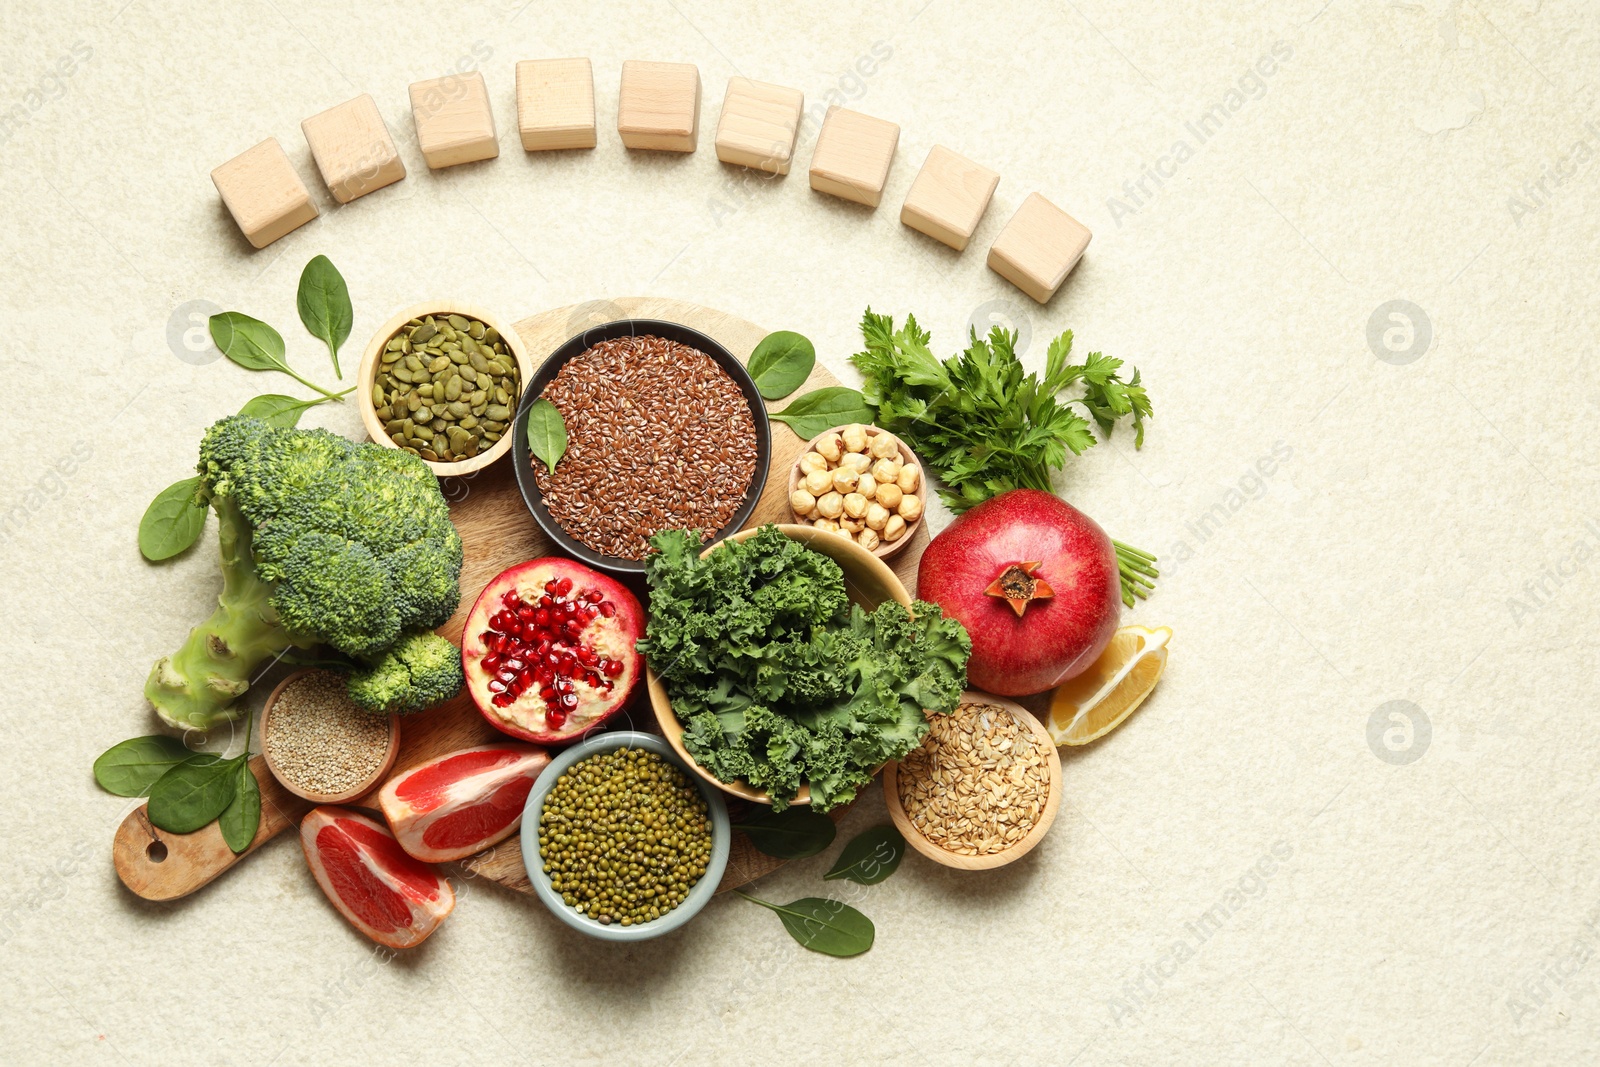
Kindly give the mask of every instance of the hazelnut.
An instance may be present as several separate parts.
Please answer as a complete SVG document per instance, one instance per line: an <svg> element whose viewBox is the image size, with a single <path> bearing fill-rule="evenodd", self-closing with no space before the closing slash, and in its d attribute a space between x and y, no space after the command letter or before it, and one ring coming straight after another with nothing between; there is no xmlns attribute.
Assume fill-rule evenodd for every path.
<svg viewBox="0 0 1600 1067"><path fill-rule="evenodd" d="M906 531L907 525L904 519L897 515L891 515L888 520L882 532L882 536L885 541L892 542L903 536Z"/></svg>
<svg viewBox="0 0 1600 1067"><path fill-rule="evenodd" d="M879 459L895 457L899 457L899 445L896 439L889 434L880 432L872 438L869 451L873 457Z"/></svg>
<svg viewBox="0 0 1600 1067"><path fill-rule="evenodd" d="M854 535L860 533L864 528L864 523L858 519L840 518L839 523L841 531Z"/></svg>
<svg viewBox="0 0 1600 1067"><path fill-rule="evenodd" d="M864 473L860 475L855 491L859 493L869 500L873 499L877 487L876 482L873 478L870 473Z"/></svg>
<svg viewBox="0 0 1600 1067"><path fill-rule="evenodd" d="M865 515L868 507L868 502L865 496L857 492L852 492L844 496L843 505L845 514L852 518L859 519Z"/></svg>
<svg viewBox="0 0 1600 1067"><path fill-rule="evenodd" d="M817 511L822 517L837 520L843 512L843 495L835 491L830 491L817 499Z"/></svg>
<svg viewBox="0 0 1600 1067"><path fill-rule="evenodd" d="M920 469L914 464L904 464L896 481L903 493L912 493L917 490L920 479Z"/></svg>
<svg viewBox="0 0 1600 1067"><path fill-rule="evenodd" d="M828 463L838 464L843 451L841 434L835 432L829 432L818 439L813 447Z"/></svg>
<svg viewBox="0 0 1600 1067"><path fill-rule="evenodd" d="M843 444L848 451L854 453L861 453L865 452L868 442L865 428L859 424L852 424L844 429L842 433Z"/></svg>
<svg viewBox="0 0 1600 1067"><path fill-rule="evenodd" d="M896 482L902 466L899 459L880 459L872 464L870 471L876 482L881 483Z"/></svg>
<svg viewBox="0 0 1600 1067"><path fill-rule="evenodd" d="M818 530L837 533L840 529L837 522L826 518L818 518L811 524Z"/></svg>
<svg viewBox="0 0 1600 1067"><path fill-rule="evenodd" d="M859 453L847 453L841 457L840 466L851 468L859 472L864 473L868 471L873 462L869 456Z"/></svg>
<svg viewBox="0 0 1600 1067"><path fill-rule="evenodd" d="M882 531L890 516L889 511L880 503L873 501L868 506L865 515L866 526L876 531Z"/></svg>
<svg viewBox="0 0 1600 1067"><path fill-rule="evenodd" d="M832 472L824 470L808 472L803 479L804 488L814 496L819 496L827 492L831 489L833 482Z"/></svg>
<svg viewBox="0 0 1600 1067"><path fill-rule="evenodd" d="M893 480L877 485L875 500L888 510L893 511L897 509L904 495Z"/></svg>
<svg viewBox="0 0 1600 1067"><path fill-rule="evenodd" d="M818 452L806 452L799 461L799 467L803 474L818 470L826 470L829 466L828 460Z"/></svg>
<svg viewBox="0 0 1600 1067"><path fill-rule="evenodd" d="M904 494L897 508L897 514L909 524L916 521L921 517L923 506L920 497L913 494Z"/></svg>
<svg viewBox="0 0 1600 1067"><path fill-rule="evenodd" d="M859 545L868 551L872 551L879 547L880 539L876 531L869 528L857 532L856 539Z"/></svg>
<svg viewBox="0 0 1600 1067"><path fill-rule="evenodd" d="M816 499L810 492L803 488L799 488L792 493L790 499L791 507L795 515L803 518L809 516L816 508Z"/></svg>
<svg viewBox="0 0 1600 1067"><path fill-rule="evenodd" d="M841 493L849 493L855 491L861 476L859 472L847 467L839 467L831 472L833 489Z"/></svg>

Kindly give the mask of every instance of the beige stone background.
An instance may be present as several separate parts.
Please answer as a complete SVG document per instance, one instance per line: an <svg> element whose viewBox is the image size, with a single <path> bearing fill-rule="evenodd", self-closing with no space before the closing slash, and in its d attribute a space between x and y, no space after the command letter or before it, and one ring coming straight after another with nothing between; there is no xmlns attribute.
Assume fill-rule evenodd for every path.
<svg viewBox="0 0 1600 1067"><path fill-rule="evenodd" d="M1572 0L1297 0L1268 4L1038 2L749 5L728 0L643 0L633 4L12 2L0 34L0 262L8 407L0 479L8 665L0 684L0 1042L14 1063L971 1063L1556 1064L1600 1059L1600 859L1596 859L1596 474L1595 268L1600 16ZM1141 453L1124 433L1072 464L1059 489L1118 536L1164 557L1159 592L1127 619L1175 627L1171 666L1157 694L1117 735L1066 758L1067 798L1051 836L1028 860L996 874L956 874L911 855L890 881L868 889L820 881L834 853L792 864L756 887L769 900L840 891L878 925L874 950L843 962L801 950L764 909L723 897L677 936L625 949L582 940L531 900L467 880L452 920L423 949L393 961L375 953L321 899L290 836L189 900L153 907L123 891L109 864L111 832L130 805L97 790L88 771L100 750L153 724L139 691L148 666L204 615L217 586L211 543L163 569L140 561L134 528L153 493L186 473L202 428L252 395L298 387L206 358L183 339L197 300L275 322L301 372L330 379L324 353L295 320L299 268L319 252L343 268L357 308L347 367L382 319L413 300L454 293L516 316L585 299L648 293L694 300L808 335L842 376L862 307L919 315L949 353L972 322L1008 321L1035 367L1058 330L1142 368L1157 414ZM733 73L803 88L809 106L842 101L904 127L884 206L870 213L811 192L802 174L764 183L716 162L709 136ZM408 179L342 208L318 184L298 122L359 92L372 92L401 144ZM249 250L219 206L208 171L268 134L282 140L324 214L262 252ZM695 61L705 84L700 152L688 157L625 153L613 131L619 66L627 57ZM984 267L984 249L1019 202L1038 189L1096 231L1088 256L1052 304L1037 307ZM414 146L405 86L464 64L485 71L500 129L500 159L431 174ZM519 58L592 56L602 131L595 152L529 156L519 149L512 93ZM958 256L898 224L899 200L936 141L1003 174L973 248ZM323 406L305 422L359 435L354 407ZM876 791L846 821L847 834L885 818ZM1187 127L1215 106L1226 121L1202 144ZM1209 938L1189 927L1220 906Z"/></svg>

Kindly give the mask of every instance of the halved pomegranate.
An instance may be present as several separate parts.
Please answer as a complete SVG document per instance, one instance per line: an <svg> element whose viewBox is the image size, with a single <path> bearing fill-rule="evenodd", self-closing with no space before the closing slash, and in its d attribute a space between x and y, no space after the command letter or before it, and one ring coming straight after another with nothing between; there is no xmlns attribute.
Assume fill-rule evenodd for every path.
<svg viewBox="0 0 1600 1067"><path fill-rule="evenodd" d="M301 842L310 870L334 907L356 928L377 943L396 949L413 947L429 937L455 906L454 892L448 882L431 867L407 855L386 828L369 817L339 806L319 806L306 815L301 824Z"/></svg>
<svg viewBox="0 0 1600 1067"><path fill-rule="evenodd" d="M492 725L512 736L544 745L575 741L624 706L643 672L641 658L634 647L644 628L644 610L635 596L615 580L570 559L547 557L526 562L505 570L485 587L466 622L461 645L466 686L479 710Z"/></svg>
<svg viewBox="0 0 1600 1067"><path fill-rule="evenodd" d="M379 805L397 841L410 856L426 862L447 862L470 856L503 840L520 827L524 806L535 780L550 760L545 751L529 745L508 743L464 749L423 763L391 779L378 793Z"/></svg>

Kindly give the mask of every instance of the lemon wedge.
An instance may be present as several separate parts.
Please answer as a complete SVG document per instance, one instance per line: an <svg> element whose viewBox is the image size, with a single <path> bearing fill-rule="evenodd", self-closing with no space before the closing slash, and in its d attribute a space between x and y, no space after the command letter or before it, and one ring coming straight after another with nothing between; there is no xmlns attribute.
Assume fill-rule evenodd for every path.
<svg viewBox="0 0 1600 1067"><path fill-rule="evenodd" d="M1047 727L1057 745L1086 745L1111 732L1133 713L1157 685L1166 664L1172 631L1169 627L1149 628L1132 624L1118 629L1100 657L1083 673L1058 687L1052 697Z"/></svg>

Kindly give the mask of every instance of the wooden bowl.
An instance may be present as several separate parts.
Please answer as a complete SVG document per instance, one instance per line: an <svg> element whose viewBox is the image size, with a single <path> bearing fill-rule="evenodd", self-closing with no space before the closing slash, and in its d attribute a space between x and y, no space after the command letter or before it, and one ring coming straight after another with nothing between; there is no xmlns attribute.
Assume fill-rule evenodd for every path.
<svg viewBox="0 0 1600 1067"><path fill-rule="evenodd" d="M372 394L381 355L388 342L413 318L457 314L478 320L498 331L516 360L519 373L519 392L526 387L536 369L524 342L509 323L478 306L451 300L440 300L416 304L397 313L384 323L374 335L364 352L357 375L357 400L363 424L371 440L384 447L397 448L377 416L372 400ZM437 476L459 476L474 473L492 464L510 451L517 423L513 420L497 442L487 450L470 459L451 462L425 461ZM514 409L517 398L513 398L511 405Z"/></svg>
<svg viewBox="0 0 1600 1067"><path fill-rule="evenodd" d="M335 794L319 794L302 789L281 773L273 760L268 742L273 722L273 711L280 695L290 684L319 668L306 668L290 674L276 686L266 700L261 716L261 753L271 773L284 788L298 796L318 804L341 803L355 798L369 791L387 776L395 763L400 747L400 728L398 715L389 715L389 739L387 752L384 760L375 773L352 789Z"/></svg>
<svg viewBox="0 0 1600 1067"><path fill-rule="evenodd" d="M871 554L881 559L895 555L909 545L918 527L926 516L926 470L903 441L895 437L902 463L917 467L919 474L917 495L924 501L924 511L916 521L908 523L902 536L893 542L882 542ZM842 433L848 424L834 427L811 439L791 468L788 486L789 497L799 488L802 477L800 461L806 454L814 450L817 440L832 433ZM876 426L864 425L869 439L889 432ZM794 521L801 524L808 524L796 515ZM791 507L790 514L795 515Z"/></svg>
<svg viewBox="0 0 1600 1067"><path fill-rule="evenodd" d="M781 523L777 528L787 536L831 558L842 567L849 599L868 611L889 598L909 608L912 599L896 575L886 564L853 541L803 525ZM721 790L754 803L771 805L771 796L742 782L725 783L700 766L682 743L683 727L673 710L664 684L647 662L647 684L651 704L662 734L675 752L702 778ZM701 552L701 559L727 541L741 541L756 534L760 528L752 528L732 535ZM810 804L809 786L803 782L792 804Z"/></svg>
<svg viewBox="0 0 1600 1067"><path fill-rule="evenodd" d="M1050 785L1047 800L1038 820L1028 834L1007 849L986 855L968 856L949 851L927 838L913 824L902 806L898 788L898 762L891 762L885 767L882 780L885 799L892 822L914 849L936 862L953 868L971 870L993 869L1013 862L1032 850L1049 830L1059 806L1062 789L1061 763L1055 744L1042 722L1033 714L1015 702L978 691L963 692L962 702L999 706L1008 710L1033 731L1046 748L1050 770Z"/></svg>

